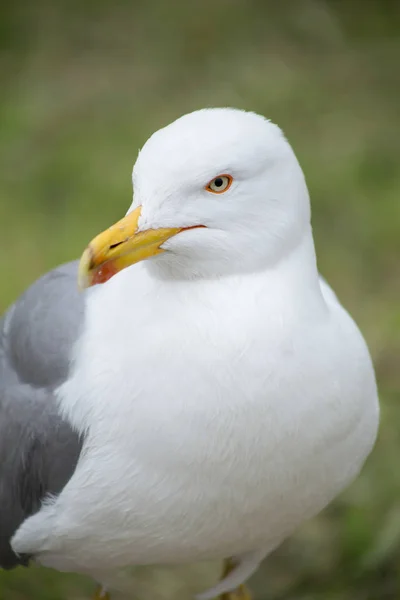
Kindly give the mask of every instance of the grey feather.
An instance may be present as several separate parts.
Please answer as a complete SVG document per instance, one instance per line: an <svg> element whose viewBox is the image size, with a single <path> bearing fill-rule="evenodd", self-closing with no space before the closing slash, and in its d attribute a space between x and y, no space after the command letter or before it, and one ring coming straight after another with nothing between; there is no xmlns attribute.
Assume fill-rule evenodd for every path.
<svg viewBox="0 0 400 600"><path fill-rule="evenodd" d="M80 454L83 440L60 415L55 400L54 389L68 377L71 350L82 326L84 310L84 296L77 291L77 262L58 267L37 280L0 320L0 567L8 568L27 563L29 557L16 557L10 546L10 539L21 523L29 516L39 510L43 499L50 494L58 494L73 474Z"/></svg>

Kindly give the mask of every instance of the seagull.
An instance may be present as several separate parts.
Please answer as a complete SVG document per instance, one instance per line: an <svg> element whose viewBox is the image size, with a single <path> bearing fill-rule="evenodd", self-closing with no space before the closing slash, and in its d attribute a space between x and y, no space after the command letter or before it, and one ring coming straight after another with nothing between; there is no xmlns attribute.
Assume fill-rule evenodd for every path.
<svg viewBox="0 0 400 600"><path fill-rule="evenodd" d="M375 375L368 348L358 328L318 271L310 221L310 200L303 173L291 147L279 127L256 113L227 108L195 110L153 134L140 151L133 170L134 199L125 217L91 241L79 261L56 268L34 283L0 321L0 566L7 569L32 560L51 568L88 574L100 585L95 598L106 598L108 575L127 566L225 560L224 577L211 589L198 596L202 600L219 596L231 600L251 598L244 584L266 557L307 520L327 506L359 473L374 444L378 429L379 409Z"/></svg>

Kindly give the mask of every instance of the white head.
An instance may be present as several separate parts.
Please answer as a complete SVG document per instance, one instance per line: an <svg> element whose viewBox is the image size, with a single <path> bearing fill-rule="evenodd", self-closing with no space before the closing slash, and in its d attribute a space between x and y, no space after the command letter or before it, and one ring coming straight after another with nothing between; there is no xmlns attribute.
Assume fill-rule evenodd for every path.
<svg viewBox="0 0 400 600"><path fill-rule="evenodd" d="M150 258L150 263L171 276L218 276L226 273L249 272L276 264L296 246L309 228L310 216L309 196L302 171L289 144L278 127L259 115L234 109L202 109L184 116L152 135L141 150L133 170L134 200L126 218L96 238L86 251L81 268L86 284L104 281L120 269L145 258ZM134 249L131 242L135 238Z"/></svg>

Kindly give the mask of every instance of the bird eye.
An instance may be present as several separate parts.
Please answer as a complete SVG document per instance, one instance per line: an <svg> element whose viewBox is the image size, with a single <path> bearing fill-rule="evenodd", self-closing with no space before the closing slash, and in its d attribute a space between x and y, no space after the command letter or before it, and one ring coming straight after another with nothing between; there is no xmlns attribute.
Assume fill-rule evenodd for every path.
<svg viewBox="0 0 400 600"><path fill-rule="evenodd" d="M208 183L205 189L210 192L215 193L222 193L228 190L232 183L234 179L229 175L219 175Z"/></svg>

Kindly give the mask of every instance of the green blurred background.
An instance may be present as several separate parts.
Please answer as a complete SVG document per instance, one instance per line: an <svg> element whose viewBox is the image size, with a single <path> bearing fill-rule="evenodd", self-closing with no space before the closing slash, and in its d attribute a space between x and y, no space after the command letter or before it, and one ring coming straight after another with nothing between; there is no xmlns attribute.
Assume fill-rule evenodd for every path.
<svg viewBox="0 0 400 600"><path fill-rule="evenodd" d="M141 1L15 0L0 4L0 237L1 311L35 278L58 263L78 257L89 239L125 213L131 198L130 172L139 148L153 131L188 111L207 106L234 106L255 110L271 118L285 130L306 173L312 199L314 231L320 268L356 319L368 340L376 367L382 403L382 425L377 446L358 481L324 513L306 525L268 560L251 582L256 599L313 599L368 600L400 597L400 313L399 306L400 284L400 142L400 2L379 0L307 0L291 1L213 0ZM141 568L135 572L130 593L115 595L119 599L184 600L213 584L218 571L218 564L178 568ZM83 600L92 591L92 583L84 578L36 568L0 574L0 600Z"/></svg>

